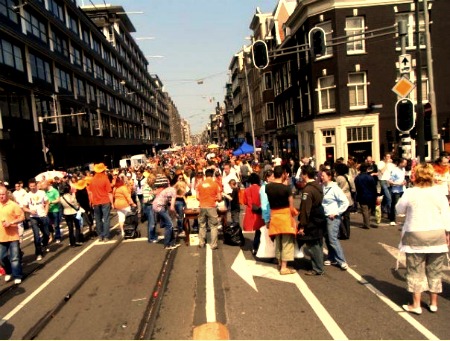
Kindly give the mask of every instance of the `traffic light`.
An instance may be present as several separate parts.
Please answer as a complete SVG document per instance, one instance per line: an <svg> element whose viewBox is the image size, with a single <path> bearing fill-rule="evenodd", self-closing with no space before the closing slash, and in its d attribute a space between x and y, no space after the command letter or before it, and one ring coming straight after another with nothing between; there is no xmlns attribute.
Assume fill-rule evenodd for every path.
<svg viewBox="0 0 450 341"><path fill-rule="evenodd" d="M258 40L253 43L252 48L252 59L255 67L259 69L264 69L268 66L269 62L268 50L267 46L265 42L261 40Z"/></svg>
<svg viewBox="0 0 450 341"><path fill-rule="evenodd" d="M309 35L309 41L310 51L313 58L316 58L326 54L326 41L325 32L322 28L316 27L312 29L311 28Z"/></svg>
<svg viewBox="0 0 450 341"><path fill-rule="evenodd" d="M398 130L404 132L408 132L413 129L415 125L414 116L414 107L412 101L406 98L405 98L398 101L395 106L395 114L396 126Z"/></svg>

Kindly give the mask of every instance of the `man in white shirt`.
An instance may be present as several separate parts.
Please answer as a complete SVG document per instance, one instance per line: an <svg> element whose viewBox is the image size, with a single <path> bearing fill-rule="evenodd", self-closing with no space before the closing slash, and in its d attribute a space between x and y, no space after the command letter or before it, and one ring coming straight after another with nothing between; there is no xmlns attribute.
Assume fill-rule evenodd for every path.
<svg viewBox="0 0 450 341"><path fill-rule="evenodd" d="M388 182L391 187L391 198L392 200L391 205L391 209L389 213L390 225L395 227L396 223L395 221L396 219L396 211L395 206L403 194L406 185L405 176L406 173L405 168L407 164L407 159L402 158L397 161L397 167L394 167L391 173L390 180L389 178Z"/></svg>
<svg viewBox="0 0 450 341"><path fill-rule="evenodd" d="M232 189L229 183L229 181L233 179L237 182L239 181L236 175L236 173L231 170L231 166L230 163L225 163L223 166L222 183L223 189L223 193L230 196L232 192ZM225 199L227 206L228 209L229 207L229 200Z"/></svg>
<svg viewBox="0 0 450 341"><path fill-rule="evenodd" d="M36 260L38 261L42 259L43 252L42 247L46 248L47 253L49 251L48 247L49 237L49 221L48 216L49 202L45 192L42 190L38 190L36 181L34 178L29 180L28 185L30 191L25 195L23 203L23 211L30 213L30 225L33 231ZM40 231L43 235L41 240Z"/></svg>
<svg viewBox="0 0 450 341"><path fill-rule="evenodd" d="M382 203L382 208L384 212L389 214L391 206L392 200L388 180L390 179L392 170L396 167L395 166L392 161L391 154L386 153L383 160L379 162L378 167L378 177L380 181L382 196L383 194L383 200L384 206Z"/></svg>

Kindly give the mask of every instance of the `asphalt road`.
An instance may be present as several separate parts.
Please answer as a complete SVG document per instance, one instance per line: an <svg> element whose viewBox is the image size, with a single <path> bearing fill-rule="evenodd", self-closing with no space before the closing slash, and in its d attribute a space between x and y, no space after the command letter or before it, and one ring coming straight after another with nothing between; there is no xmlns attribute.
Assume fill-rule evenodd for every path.
<svg viewBox="0 0 450 341"><path fill-rule="evenodd" d="M308 277L303 274L310 266L308 258L296 260L292 265L298 270L296 275L280 276L274 264L255 259L251 253L252 233L246 234L246 245L241 248L221 244L217 251L183 245L172 252L173 265L166 274L168 279L166 288L157 293L161 301L155 301L155 287L167 258L162 243L148 245L144 223L140 228L144 238L122 241L113 230L114 237L107 243L90 240L80 247L70 249L67 238L62 244L51 244L51 250L40 263L34 261L32 239L27 239L23 245L26 277L21 285L0 282L0 339L20 339L35 334L30 332L44 320L43 327L35 337L39 339L135 339L150 302L158 302L149 336L153 339L192 339L193 328L212 321L222 322L228 329L232 339L450 339L447 322L450 311L450 273L447 267L443 293L439 298L439 311L435 315L426 310L427 296L423 297L423 315L414 315L401 311L401 306L411 299L405 288L405 270L402 262L398 271L394 271L400 234L397 226L382 225L368 230L361 229L361 215L353 214L351 240L341 241L350 268L346 272L330 265L323 276Z"/></svg>

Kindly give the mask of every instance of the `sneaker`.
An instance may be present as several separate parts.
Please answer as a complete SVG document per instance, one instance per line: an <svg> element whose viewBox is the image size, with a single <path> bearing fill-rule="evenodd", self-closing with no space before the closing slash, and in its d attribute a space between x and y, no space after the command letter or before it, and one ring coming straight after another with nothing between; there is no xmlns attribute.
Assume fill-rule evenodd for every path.
<svg viewBox="0 0 450 341"><path fill-rule="evenodd" d="M22 280L20 279L15 279L14 282L14 284L19 285L17 284L21 284Z"/></svg>
<svg viewBox="0 0 450 341"><path fill-rule="evenodd" d="M184 230L182 233L181 231L178 235L179 238L183 238L186 237Z"/></svg>
<svg viewBox="0 0 450 341"><path fill-rule="evenodd" d="M390 226L396 226L396 222L390 222Z"/></svg>
<svg viewBox="0 0 450 341"><path fill-rule="evenodd" d="M56 244L60 244L61 242L60 238L59 240L58 238L56 241Z"/></svg>
<svg viewBox="0 0 450 341"><path fill-rule="evenodd" d="M48 246L45 250L46 252L50 252L50 248Z"/></svg>
<svg viewBox="0 0 450 341"><path fill-rule="evenodd" d="M6 281L4 282L9 282L12 278L12 276L10 275L5 275L4 280Z"/></svg>
<svg viewBox="0 0 450 341"><path fill-rule="evenodd" d="M164 249L167 250L172 250L176 248L176 247L169 245L170 246L165 246Z"/></svg>
<svg viewBox="0 0 450 341"><path fill-rule="evenodd" d="M325 266L337 265L337 262L333 262L329 260L325 260L324 263Z"/></svg>
<svg viewBox="0 0 450 341"><path fill-rule="evenodd" d="M342 263L340 266L341 270L347 270L348 268L348 264L346 263Z"/></svg>
<svg viewBox="0 0 450 341"><path fill-rule="evenodd" d="M42 259L42 255L38 255L36 259L36 261L41 261Z"/></svg>

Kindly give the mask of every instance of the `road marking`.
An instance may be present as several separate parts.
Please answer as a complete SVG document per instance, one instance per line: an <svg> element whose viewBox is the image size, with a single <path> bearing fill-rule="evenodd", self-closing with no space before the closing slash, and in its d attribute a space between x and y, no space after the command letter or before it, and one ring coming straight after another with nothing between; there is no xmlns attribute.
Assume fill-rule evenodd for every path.
<svg viewBox="0 0 450 341"><path fill-rule="evenodd" d="M207 244L206 253L206 318L207 322L216 322L215 296L214 285L213 262L213 256L211 248L209 244Z"/></svg>
<svg viewBox="0 0 450 341"><path fill-rule="evenodd" d="M334 340L348 340L346 335L324 307L310 289L297 272L297 273L289 275L280 275L279 271L274 266L270 266L266 263L260 263L253 260L247 260L244 255L242 250L240 250L231 268L234 271L256 291L258 291L253 278L255 276L271 279L294 284L305 298L307 302L321 321Z"/></svg>
<svg viewBox="0 0 450 341"><path fill-rule="evenodd" d="M72 259L60 269L52 276L49 278L40 286L33 292L24 300L16 306L16 307L0 320L0 328L4 324L9 320L22 309L51 283L73 264L92 248L100 242L97 240L91 244L77 255L77 256ZM114 228L118 226L118 224L114 226Z"/></svg>
<svg viewBox="0 0 450 341"><path fill-rule="evenodd" d="M368 282L352 269L348 267L347 272L356 279L359 283L363 285L397 313L423 335L429 340L439 340L439 338L411 316L411 314L403 310L403 309L393 302L386 296L371 284Z"/></svg>
<svg viewBox="0 0 450 341"><path fill-rule="evenodd" d="M399 252L399 249L395 247L379 242L377 243L382 246L390 255L396 259L398 258L399 262L399 266L406 268L406 254L403 252ZM442 280L446 281L446 282L450 283L450 276L444 273L442 273ZM444 263L443 270L444 271L449 271L450 269L449 264L445 265Z"/></svg>

